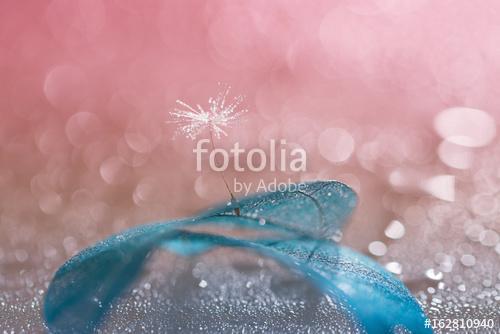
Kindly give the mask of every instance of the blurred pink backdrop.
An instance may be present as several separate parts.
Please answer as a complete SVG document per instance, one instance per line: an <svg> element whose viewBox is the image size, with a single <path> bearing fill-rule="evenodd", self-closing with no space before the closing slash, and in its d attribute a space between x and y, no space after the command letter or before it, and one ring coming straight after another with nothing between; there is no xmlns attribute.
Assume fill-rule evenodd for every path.
<svg viewBox="0 0 500 334"><path fill-rule="evenodd" d="M470 107L483 110L498 120L500 81L500 5L494 1L336 1L89 1L2 1L0 12L0 118L0 177L3 221L25 216L50 226L75 220L73 208L90 210L99 226L115 226L119 229L130 224L187 214L226 197L217 175L195 173L190 141L173 137L174 127L167 124L176 99L203 104L216 92L218 82L230 83L233 94L244 94L248 115L219 145L228 147L237 141L250 147L259 145L265 148L269 138L284 138L308 151L308 171L302 175L291 175L294 180L333 178L344 180L363 194L387 185L388 177L395 167L429 164L437 158L435 147L438 137L433 131L432 122L436 114L449 107ZM243 178L259 178L264 175L238 175Z"/></svg>
<svg viewBox="0 0 500 334"><path fill-rule="evenodd" d="M192 140L174 136L175 127L167 122L177 99L206 106L208 97L217 93L218 81L232 85L231 94L245 96L244 107L249 110L244 121L233 127L216 145L229 148L236 140L246 147L268 147L268 138L286 139L290 145L306 149L309 158L306 173L228 173L227 177L248 181L278 177L282 180L339 179L351 185L360 195L360 203L345 241L366 252L368 243L383 236L384 227L394 218L414 226L429 224L425 205L435 199L445 202L468 201L470 185L483 195L484 189L473 183L484 174L497 182L496 160L478 164L480 157L497 157L496 127L500 114L500 3L496 1L441 0L247 1L73 0L34 1L2 0L0 4L0 260L7 269L1 281L6 290L19 288L16 275L20 269L33 273L43 265L47 268L34 284L45 284L53 269L74 252L107 235L133 225L187 215L228 197L219 175L210 172L196 173ZM452 140L459 136L471 139L467 142Z"/></svg>

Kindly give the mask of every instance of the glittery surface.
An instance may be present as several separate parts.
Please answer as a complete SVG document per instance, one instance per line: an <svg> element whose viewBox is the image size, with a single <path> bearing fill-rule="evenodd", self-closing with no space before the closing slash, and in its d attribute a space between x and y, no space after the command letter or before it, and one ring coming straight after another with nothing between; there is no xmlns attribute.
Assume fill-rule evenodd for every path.
<svg viewBox="0 0 500 334"><path fill-rule="evenodd" d="M304 148L308 154L308 171L298 173L226 171L227 180L251 181L339 179L356 189L360 203L342 237L342 243L367 254L398 276L418 299L429 318L497 318L500 295L499 258L500 248L500 140L497 133L500 117L500 5L495 1L364 0L360 1L202 1L123 1L3 0L0 7L0 330L9 332L42 332L41 302L55 270L78 251L109 235L139 224L187 216L216 203L227 200L227 192L217 172L196 172L191 138L175 137L176 125L167 123L179 99L190 105L204 104L219 92L218 81L230 84L233 96L244 95L245 120L227 129L228 136L215 141L218 147L229 149L236 140L246 148L267 148L270 139L287 139L287 146ZM141 320L143 308L159 302L154 293L162 281L154 272L140 283L133 297L122 304L113 316L118 327L121 312ZM302 308L282 298L284 311ZM334 312L326 300L318 302L323 312ZM130 328L120 324L120 331L138 331Z"/></svg>

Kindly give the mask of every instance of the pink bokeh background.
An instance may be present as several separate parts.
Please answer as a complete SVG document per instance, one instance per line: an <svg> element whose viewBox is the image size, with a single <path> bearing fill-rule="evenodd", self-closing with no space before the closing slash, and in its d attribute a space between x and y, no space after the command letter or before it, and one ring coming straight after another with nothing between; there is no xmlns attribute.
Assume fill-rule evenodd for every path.
<svg viewBox="0 0 500 334"><path fill-rule="evenodd" d="M283 180L290 176L294 181L321 178L336 178L351 184L363 198L386 191L395 168L421 166L438 161L436 147L438 139L431 122L440 111L452 107L473 107L498 118L500 105L500 5L494 1L316 1L101 1L2 1L0 11L0 119L0 172L2 220L15 222L3 225L8 235L15 234L20 216L45 227L90 225L92 240L99 229L114 230L146 221L186 215L227 197L218 175L195 172L191 141L173 137L175 127L166 123L177 99L203 104L217 92L217 82L230 83L233 94L244 94L248 115L217 145L229 148L235 140L249 147L268 147L268 138L285 139L292 145L303 147L308 151L308 173L277 176ZM377 194L367 211L376 213L374 221L389 220ZM421 172L405 172L418 178L436 173L432 166ZM256 180L276 175L239 175L244 180ZM28 241L34 232L24 235Z"/></svg>
<svg viewBox="0 0 500 334"><path fill-rule="evenodd" d="M0 0L0 286L1 314L8 314L7 329L40 329L39 308L43 292L57 267L77 251L108 235L134 225L189 215L229 197L219 175L211 171L195 172L194 141L175 135L176 125L168 122L177 99L206 107L208 98L217 94L219 81L231 85L231 96L245 95L242 107L249 109L243 120L230 128L216 146L230 149L235 141L247 148L268 148L269 139L286 139L289 146L307 150L307 171L299 173L226 171L226 179L244 181L339 179L356 189L361 200L342 241L377 258L415 292L423 278L435 280L438 271L451 272L466 254L466 268L475 249L463 241L468 237L486 260L500 253L498 222L500 202L500 144L495 136L500 114L500 2L492 0L340 0L336 1L260 0L170 0L51 0L26 1ZM485 277L496 269L485 263Z"/></svg>
<svg viewBox="0 0 500 334"><path fill-rule="evenodd" d="M229 134L216 144L229 149L236 140L244 146L268 148L268 140L285 138L291 147L303 147L308 153L307 173L228 173L226 177L255 182L262 178L299 181L315 179L340 179L359 192L361 201L346 241L365 251L369 242L380 237L384 227L393 219L419 219L426 196L452 202L457 198L451 177L464 182L473 179L475 157L487 147L499 146L493 142L500 111L500 4L496 1L441 0L245 1L74 0L32 1L2 0L0 10L0 257L13 273L20 268L32 270L48 258L50 269L78 250L103 236L137 224L189 215L228 196L218 174L196 172L192 140L174 136L175 126L167 123L177 99L205 106L209 97L217 93L218 81L232 85L231 94L245 96L244 107L249 110L244 120L230 129ZM436 126L436 116L451 107L479 109L480 120L473 115L468 121L481 145L460 145L446 140L446 132L466 131L461 114L448 116Z"/></svg>

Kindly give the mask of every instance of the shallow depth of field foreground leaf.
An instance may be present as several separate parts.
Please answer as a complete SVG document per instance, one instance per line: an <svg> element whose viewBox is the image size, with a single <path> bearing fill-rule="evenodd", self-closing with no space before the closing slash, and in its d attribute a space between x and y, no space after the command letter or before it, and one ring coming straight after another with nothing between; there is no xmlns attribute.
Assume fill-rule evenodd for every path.
<svg viewBox="0 0 500 334"><path fill-rule="evenodd" d="M207 256L218 248L236 249L270 259L295 274L334 304L351 322L352 328L332 328L332 332L383 333L432 333L424 327L425 316L418 304L403 284L373 261L356 252L337 245L331 239L340 231L356 204L356 194L348 187L336 181L317 182L302 184L302 191L291 191L259 194L205 212L193 218L141 226L111 237L83 251L68 261L56 272L45 297L44 312L45 322L51 333L90 333L98 331L106 322L106 314L111 304L129 291L139 277L154 251L172 253L183 258ZM273 313L273 305L265 305L266 312ZM317 324L305 323L303 328L314 328ZM234 214L236 205L240 208L240 216ZM192 298L189 291L185 291L186 298ZM287 328L275 328L282 333ZM251 329L242 323L241 328ZM178 328L174 323L171 328Z"/></svg>

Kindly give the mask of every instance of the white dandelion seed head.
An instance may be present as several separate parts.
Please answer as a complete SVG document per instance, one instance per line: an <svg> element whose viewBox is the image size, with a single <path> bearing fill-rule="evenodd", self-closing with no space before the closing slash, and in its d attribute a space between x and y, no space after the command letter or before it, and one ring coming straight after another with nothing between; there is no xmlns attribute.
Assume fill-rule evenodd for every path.
<svg viewBox="0 0 500 334"><path fill-rule="evenodd" d="M178 128L176 134L182 134L191 139L196 139L204 130L208 129L212 135L219 139L222 135L227 136L226 128L232 123L238 120L247 110L238 108L243 101L243 96L240 95L235 97L228 103L227 100L231 86L218 84L223 87L215 97L209 97L208 102L208 111L198 104L194 107L181 100L176 100L177 106L170 114L174 119L168 122L178 124Z"/></svg>

